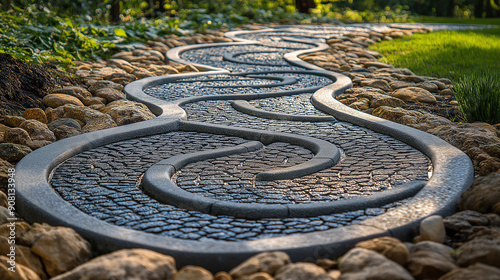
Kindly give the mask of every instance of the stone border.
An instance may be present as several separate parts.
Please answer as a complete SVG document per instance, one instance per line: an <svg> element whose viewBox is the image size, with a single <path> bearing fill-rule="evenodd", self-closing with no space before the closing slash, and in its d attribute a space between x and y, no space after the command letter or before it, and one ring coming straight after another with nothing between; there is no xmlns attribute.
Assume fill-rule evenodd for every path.
<svg viewBox="0 0 500 280"><path fill-rule="evenodd" d="M216 241L191 241L155 235L111 225L83 213L57 195L48 182L51 171L69 157L95 147L118 141L177 130L179 126L178 119L186 117L176 106L172 112L167 107L174 104L148 98L142 91L147 86L164 81L166 77L158 77L141 80L128 85L126 89L128 96L152 106L160 117L149 121L94 132L62 140L34 151L21 160L16 167L17 202L19 213L28 220L72 227L84 237L91 240L99 250L107 251L125 248L146 248L173 256L180 267L189 264L202 266L213 271L229 270L249 257L261 252L279 250L287 252L294 262L301 261L313 261L318 258L334 258L340 256L360 241L381 236L392 236L406 240L414 233L420 221L427 216L435 214L446 215L452 213L462 191L471 185L473 177L472 165L469 158L462 152L436 137L399 124L373 117L352 109L336 101L333 96L341 93L351 85L350 79L343 75L322 70L325 75L332 75L338 78L335 83L316 92L313 99L314 105L338 118L388 134L419 149L431 158L434 168L434 172L430 180L423 189L407 203L389 212L353 225L324 231L247 241L236 242ZM206 69L216 71L205 74L228 73L227 70L208 67ZM198 74L175 75L175 78L193 76ZM303 62L310 69L319 69L307 63ZM170 53L180 52L185 47L181 47ZM291 57L299 63L298 57Z"/></svg>

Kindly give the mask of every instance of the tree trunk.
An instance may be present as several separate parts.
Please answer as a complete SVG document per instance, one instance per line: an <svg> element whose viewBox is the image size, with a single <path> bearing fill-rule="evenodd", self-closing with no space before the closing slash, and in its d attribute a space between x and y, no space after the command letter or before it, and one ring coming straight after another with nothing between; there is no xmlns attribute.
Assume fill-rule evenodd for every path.
<svg viewBox="0 0 500 280"><path fill-rule="evenodd" d="M110 20L112 23L116 23L120 21L120 0L113 0L111 5L110 16Z"/></svg>
<svg viewBox="0 0 500 280"><path fill-rule="evenodd" d="M483 17L484 5L484 0L475 0L474 3L474 14L475 18L481 18Z"/></svg>
<svg viewBox="0 0 500 280"><path fill-rule="evenodd" d="M297 10L301 13L309 14L310 10L316 8L316 4L315 4L314 0L296 0L296 6Z"/></svg>
<svg viewBox="0 0 500 280"><path fill-rule="evenodd" d="M159 0L158 3L159 3L158 12L162 14L166 13L165 12L165 8L164 7L165 3L164 0Z"/></svg>

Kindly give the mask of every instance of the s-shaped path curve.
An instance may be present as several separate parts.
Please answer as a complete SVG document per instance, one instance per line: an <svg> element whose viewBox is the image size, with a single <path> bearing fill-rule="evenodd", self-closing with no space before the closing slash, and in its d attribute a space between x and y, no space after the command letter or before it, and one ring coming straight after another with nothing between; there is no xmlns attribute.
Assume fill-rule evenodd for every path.
<svg viewBox="0 0 500 280"><path fill-rule="evenodd" d="M328 49L324 39L344 33L389 28L377 25L350 25L338 27L296 26L226 33L236 42L185 46L170 50L167 54L169 60L197 66L206 72L146 78L127 85L125 90L129 98L147 104L158 117L153 120L95 132L62 140L29 154L16 167L17 200L19 213L28 220L72 227L101 250L139 247L152 249L173 256L180 266L187 264L199 265L215 271L228 270L252 255L264 251L286 250L294 261L312 261L316 258L338 257L359 241L379 236L393 236L406 239L413 235L420 220L432 214L446 215L452 213L462 191L472 184L473 166L465 154L435 136L354 110L336 101L334 97L353 85L348 77L321 69L298 59L298 55Z"/></svg>

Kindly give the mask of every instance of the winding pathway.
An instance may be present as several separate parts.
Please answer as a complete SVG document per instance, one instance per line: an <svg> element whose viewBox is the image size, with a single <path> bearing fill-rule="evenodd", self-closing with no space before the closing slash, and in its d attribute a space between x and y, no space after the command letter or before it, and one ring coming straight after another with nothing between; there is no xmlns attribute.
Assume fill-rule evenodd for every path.
<svg viewBox="0 0 500 280"><path fill-rule="evenodd" d="M214 270L227 270L259 251L286 250L294 261L306 261L312 258L338 257L357 241L375 236L388 235L404 238L412 235L419 221L431 214L451 214L461 192L470 185L473 176L471 163L467 156L438 138L420 131L358 112L337 102L334 97L352 85L348 77L327 71L297 59L300 54L327 49L324 39L344 33L385 29L387 25L354 25L339 27L289 26L272 29L232 32L226 35L237 42L186 46L173 49L166 54L170 60L203 68L205 72L147 78L127 85L125 90L130 98L147 104L158 117L149 121L91 133L63 140L33 152L19 163L16 170L17 196L20 213L27 219L72 227L102 250L135 247L149 248L174 256L179 264L195 264Z"/></svg>

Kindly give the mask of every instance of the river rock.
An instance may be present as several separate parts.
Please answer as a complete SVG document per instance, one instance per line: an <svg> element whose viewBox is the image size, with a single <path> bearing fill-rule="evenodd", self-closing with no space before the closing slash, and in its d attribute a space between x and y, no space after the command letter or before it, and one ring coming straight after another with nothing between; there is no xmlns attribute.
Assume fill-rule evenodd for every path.
<svg viewBox="0 0 500 280"><path fill-rule="evenodd" d="M36 120L45 124L47 123L47 117L42 109L38 108L29 108L31 109L26 109L23 113L23 117L26 119L32 119Z"/></svg>
<svg viewBox="0 0 500 280"><path fill-rule="evenodd" d="M43 140L32 140L27 144L30 149L35 150L41 148L50 144L54 142L53 141Z"/></svg>
<svg viewBox="0 0 500 280"><path fill-rule="evenodd" d="M175 274L173 278L175 280L213 280L214 278L213 274L209 271L201 267L195 266L189 266L189 265L184 267Z"/></svg>
<svg viewBox="0 0 500 280"><path fill-rule="evenodd" d="M443 243L445 238L446 234L444 223L442 217L438 215L434 215L426 218L421 222L420 227L420 236L417 236L418 242L423 241L431 241L439 243Z"/></svg>
<svg viewBox="0 0 500 280"><path fill-rule="evenodd" d="M15 162L19 161L28 154L33 151L28 147L23 145L11 143L0 143L0 158L7 161L11 162Z"/></svg>
<svg viewBox="0 0 500 280"><path fill-rule="evenodd" d="M72 96L77 98L82 102L86 99L92 97L91 93L86 89L78 86L65 86L65 87L58 89L54 90L51 94L64 94Z"/></svg>
<svg viewBox="0 0 500 280"><path fill-rule="evenodd" d="M447 273L457 268L458 268L451 254L454 250L451 248L442 244L430 241L424 241L416 244L414 252L407 267L408 269L416 279L437 279Z"/></svg>
<svg viewBox="0 0 500 280"><path fill-rule="evenodd" d="M469 210L458 212L450 216L445 218L444 221L445 227L447 231L453 231L458 232L463 230L467 230L473 227L484 227L490 225L491 221L487 216L475 211Z"/></svg>
<svg viewBox="0 0 500 280"><path fill-rule="evenodd" d="M0 206L3 207L8 208L8 199L6 194L2 191L0 191Z"/></svg>
<svg viewBox="0 0 500 280"><path fill-rule="evenodd" d="M153 73L145 69L139 68L134 70L130 73L137 77L137 79L148 78L146 77L151 77L156 76Z"/></svg>
<svg viewBox="0 0 500 280"><path fill-rule="evenodd" d="M11 128L7 130L4 134L4 142L17 144L26 145L31 141L31 138L27 131L21 128L15 127L17 128Z"/></svg>
<svg viewBox="0 0 500 280"><path fill-rule="evenodd" d="M54 133L50 130L49 129L46 124L43 123L36 120L30 119L23 122L19 127L27 131L30 136L32 140L41 140L52 141L52 142L56 140Z"/></svg>
<svg viewBox="0 0 500 280"><path fill-rule="evenodd" d="M258 272L242 278L238 278L237 280L273 280L276 278L274 278L269 274L265 272Z"/></svg>
<svg viewBox="0 0 500 280"><path fill-rule="evenodd" d="M400 81L390 82L390 86L392 90L396 90L401 88L414 87L415 85L415 83Z"/></svg>
<svg viewBox="0 0 500 280"><path fill-rule="evenodd" d="M95 105L103 105L107 103L107 100L105 98L94 96L96 97L93 97L83 100L84 105L88 106Z"/></svg>
<svg viewBox="0 0 500 280"><path fill-rule="evenodd" d="M303 263L300 262L288 264L279 269L276 273L275 278L277 280L300 280L304 279L317 280L333 280L326 273L324 269L314 264L310 263Z"/></svg>
<svg viewBox="0 0 500 280"><path fill-rule="evenodd" d="M464 192L461 196L460 201L458 206L460 210L471 210L483 213L494 213L500 216L500 172L496 172L486 176L476 178L471 187Z"/></svg>
<svg viewBox="0 0 500 280"><path fill-rule="evenodd" d="M92 280L96 279L105 280L112 280L116 279L125 280L171 280L176 272L175 260L172 257L149 250L143 249L123 249L108 254L97 257L88 262L81 265L71 271L51 279L52 280Z"/></svg>
<svg viewBox="0 0 500 280"><path fill-rule="evenodd" d="M391 89L388 82L384 80L378 79L364 79L360 81L360 85L364 87L368 87L377 88L382 90L385 92L390 92L391 90Z"/></svg>
<svg viewBox="0 0 500 280"><path fill-rule="evenodd" d="M233 280L233 279L229 273L222 271L223 272L219 272L215 274L214 280Z"/></svg>
<svg viewBox="0 0 500 280"><path fill-rule="evenodd" d="M122 92L111 88L102 88L98 90L95 93L96 96L99 97L105 98L107 102L111 102L122 99L126 99L126 97L125 93Z"/></svg>
<svg viewBox="0 0 500 280"><path fill-rule="evenodd" d="M493 228L488 228L481 231L472 236L472 240L465 243L459 247L457 254L457 261L460 266L468 266L477 263L482 263L488 265L495 266L500 268L500 228L491 227Z"/></svg>
<svg viewBox="0 0 500 280"><path fill-rule="evenodd" d="M111 65L115 65L125 70L131 68L133 68L133 66L131 63L124 59L114 58L108 60L108 63L111 67Z"/></svg>
<svg viewBox="0 0 500 280"><path fill-rule="evenodd" d="M427 131L443 125L449 125L453 124L451 121L443 117L426 113L428 114L423 114L422 116L417 118L417 122L413 124L410 125L410 126L423 131Z"/></svg>
<svg viewBox="0 0 500 280"><path fill-rule="evenodd" d="M454 96L454 91L448 88L444 89L439 91L439 95L448 96Z"/></svg>
<svg viewBox="0 0 500 280"><path fill-rule="evenodd" d="M497 172L500 168L500 161L487 154L487 152L481 149L483 147L496 144L500 142L500 139L495 132L483 127L471 124L454 124L448 125L439 126L426 132L436 135L449 143L465 152L470 157L478 163L479 171L479 175L487 175L492 172Z"/></svg>
<svg viewBox="0 0 500 280"><path fill-rule="evenodd" d="M440 280L500 280L500 269L495 267L479 263L477 263L465 268L461 268L451 271L438 279Z"/></svg>
<svg viewBox="0 0 500 280"><path fill-rule="evenodd" d="M11 272L13 271L8 270L11 266L9 262L11 260L6 256L1 255L3 256L0 256L0 279L5 280L40 280L40 277L32 270L25 266L21 264L16 264L16 272Z"/></svg>
<svg viewBox="0 0 500 280"><path fill-rule="evenodd" d="M391 237L382 237L360 242L355 246L358 248L362 248L374 251L383 255L389 259L403 266L409 261L410 255L408 248L399 240L395 238Z"/></svg>
<svg viewBox="0 0 500 280"><path fill-rule="evenodd" d="M362 110L360 111L366 110L370 108L370 102L368 99L362 98L354 102L349 105L349 107L353 108L357 110Z"/></svg>
<svg viewBox="0 0 500 280"><path fill-rule="evenodd" d="M256 255L248 259L239 265L232 269L229 273L232 277L236 278L255 273L260 272L266 272L270 274L270 275L274 275L278 269L290 263L290 258L286 253L282 252L265 252Z"/></svg>
<svg viewBox="0 0 500 280"><path fill-rule="evenodd" d="M408 87L404 88L401 88L394 91L391 95L392 96L400 99L407 102L417 102L434 104L438 101L437 100L434 95L427 90L417 87Z"/></svg>
<svg viewBox="0 0 500 280"><path fill-rule="evenodd" d="M0 207L0 224L6 224L12 216L9 214L11 213L8 209L4 207Z"/></svg>
<svg viewBox="0 0 500 280"><path fill-rule="evenodd" d="M78 120L84 123L81 131L85 133L108 128L116 127L116 124L110 116L99 111L86 107L80 107L71 105L67 105L63 107L64 113L64 117Z"/></svg>
<svg viewBox="0 0 500 280"><path fill-rule="evenodd" d="M45 224L42 225L35 223L28 232L24 233L22 237L23 241L32 244L31 251L40 257L46 269L48 275L52 277L68 271L89 260L92 256L91 250L89 242L85 240L72 229L64 227L52 227Z"/></svg>
<svg viewBox="0 0 500 280"><path fill-rule="evenodd" d="M96 91L103 88L112 88L119 91L122 91L124 87L123 85L107 80L90 80L86 82L89 87L89 91L94 94L95 94Z"/></svg>
<svg viewBox="0 0 500 280"><path fill-rule="evenodd" d="M379 94L381 95L374 95L372 99L370 101L370 107L373 108L377 108L381 106L398 107L406 107L406 103L403 101L397 98L392 97L387 95L383 95Z"/></svg>
<svg viewBox="0 0 500 280"><path fill-rule="evenodd" d="M30 229L30 225L28 223L20 221L17 221L16 224L15 231L15 235L16 237L20 236ZM8 237L9 236L11 231L10 226L9 224L4 224L0 225L0 236ZM16 239L16 244L21 245L26 245L17 242L18 240L17 241Z"/></svg>
<svg viewBox="0 0 500 280"><path fill-rule="evenodd" d="M412 124L418 123L418 119L424 115L419 112L411 110L406 110L401 108L384 106L380 106L374 110L372 114L375 116L383 118L392 121L407 125Z"/></svg>
<svg viewBox="0 0 500 280"><path fill-rule="evenodd" d="M84 104L77 98L73 96L65 94L49 94L44 97L42 101L45 106L48 106L54 108L65 105L66 104L71 104L79 106L84 106Z"/></svg>
<svg viewBox="0 0 500 280"><path fill-rule="evenodd" d="M81 125L80 124L77 120L69 118L61 118L57 119L48 124L48 128L51 130L53 130L59 126L63 126L62 125L75 128L76 129L81 129Z"/></svg>
<svg viewBox="0 0 500 280"><path fill-rule="evenodd" d="M126 72L122 70L124 72L117 71L115 72L104 76L104 79L114 81L112 82L118 83L122 85L125 85L136 80L137 78L133 75Z"/></svg>
<svg viewBox="0 0 500 280"><path fill-rule="evenodd" d="M0 124L0 134L4 135L3 134L11 127L9 127L3 124Z"/></svg>
<svg viewBox="0 0 500 280"><path fill-rule="evenodd" d="M43 280L48 278L44 270L42 263L40 259L37 255L33 254L30 248L26 246L19 245L15 245L16 263L23 265L29 268L33 271ZM12 245L8 243L8 238L0 235L0 254L5 256L11 252L10 248Z"/></svg>
<svg viewBox="0 0 500 280"><path fill-rule="evenodd" d="M416 87L418 87L426 90L433 93L437 93L439 88L438 87L436 84L428 82L422 82L417 84L416 83Z"/></svg>
<svg viewBox="0 0 500 280"><path fill-rule="evenodd" d="M6 126L13 127L17 127L23 122L26 120L24 117L16 116L4 116L3 118L3 122Z"/></svg>
<svg viewBox="0 0 500 280"><path fill-rule="evenodd" d="M57 140L59 140L82 134L82 132L80 129L76 129L76 128L64 125L63 125L56 127L53 131L54 135L55 135Z"/></svg>
<svg viewBox="0 0 500 280"><path fill-rule="evenodd" d="M339 280L359 280L380 279L403 280L413 280L413 278L403 267L380 254L373 251L362 248L354 248L342 257L339 264L339 269L341 273Z"/></svg>
<svg viewBox="0 0 500 280"><path fill-rule="evenodd" d="M125 100L120 100L111 103L101 110L102 113L109 114L118 126L147 120L155 118L155 115L148 109L146 105L137 102Z"/></svg>
<svg viewBox="0 0 500 280"><path fill-rule="evenodd" d="M384 63L376 61L371 61L363 63L363 66L366 68L370 67L383 68L392 68L393 66L389 64Z"/></svg>
<svg viewBox="0 0 500 280"><path fill-rule="evenodd" d="M6 192L9 176L9 169L15 168L14 167L14 165L0 158L0 189L1 191Z"/></svg>

